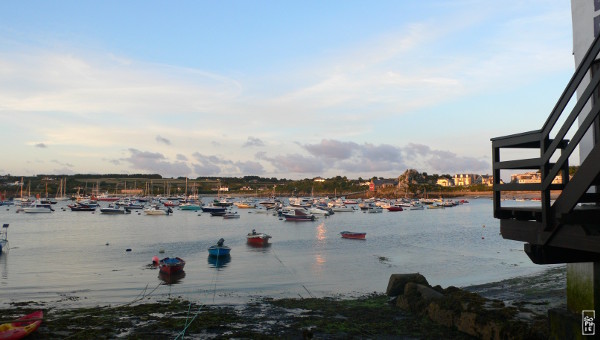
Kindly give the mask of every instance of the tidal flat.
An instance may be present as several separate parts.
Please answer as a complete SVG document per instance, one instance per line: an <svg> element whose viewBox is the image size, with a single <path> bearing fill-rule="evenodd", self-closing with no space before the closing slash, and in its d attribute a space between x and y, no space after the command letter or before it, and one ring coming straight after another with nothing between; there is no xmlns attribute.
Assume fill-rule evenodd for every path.
<svg viewBox="0 0 600 340"><path fill-rule="evenodd" d="M377 338L422 339L472 339L472 337L457 330L436 324L427 318L403 310L390 303L390 298L383 293L374 292L360 297L347 298L340 296L317 298L292 298L274 299L267 297L258 298L244 304L204 305L175 296L162 301L145 303L143 298L121 305L64 309L31 301L11 304L10 308L0 310L0 320L11 320L37 309L44 309L45 317L40 328L29 337L33 339L79 339L102 338L151 339L173 339L177 338L214 339L246 338L259 339L371 339ZM463 290L476 293L491 301L502 302L520 316L524 322L534 325L540 339L547 335L547 309L565 305L566 278L564 267L554 267L535 275L524 276L476 286L464 287Z"/></svg>

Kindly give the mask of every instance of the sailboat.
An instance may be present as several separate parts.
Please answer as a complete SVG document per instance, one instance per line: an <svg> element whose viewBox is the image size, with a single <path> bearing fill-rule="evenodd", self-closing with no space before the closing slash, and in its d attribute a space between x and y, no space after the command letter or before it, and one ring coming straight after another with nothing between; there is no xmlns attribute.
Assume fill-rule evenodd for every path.
<svg viewBox="0 0 600 340"><path fill-rule="evenodd" d="M55 198L56 201L65 201L70 199L70 198L66 196L66 178L64 178L60 180L60 182L56 197Z"/></svg>

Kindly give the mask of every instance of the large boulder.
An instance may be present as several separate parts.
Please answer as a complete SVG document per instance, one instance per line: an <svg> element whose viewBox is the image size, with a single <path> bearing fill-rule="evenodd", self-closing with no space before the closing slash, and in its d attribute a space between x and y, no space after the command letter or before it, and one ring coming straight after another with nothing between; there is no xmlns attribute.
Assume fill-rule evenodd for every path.
<svg viewBox="0 0 600 340"><path fill-rule="evenodd" d="M429 286L428 282L424 276L418 273L411 273L407 274L392 274L390 277L387 288L386 293L389 296L397 296L403 294L405 287L407 283L411 282L424 285Z"/></svg>

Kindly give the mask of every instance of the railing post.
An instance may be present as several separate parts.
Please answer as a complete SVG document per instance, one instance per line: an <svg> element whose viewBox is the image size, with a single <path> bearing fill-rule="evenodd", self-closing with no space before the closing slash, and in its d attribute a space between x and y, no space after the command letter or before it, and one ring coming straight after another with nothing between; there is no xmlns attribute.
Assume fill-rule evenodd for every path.
<svg viewBox="0 0 600 340"><path fill-rule="evenodd" d="M500 182L500 169L498 169L494 166L500 161L500 148L495 147L492 142L492 146L493 152L492 150L493 174L493 212L495 218L499 218L498 214L500 210L501 206L501 192L499 188Z"/></svg>
<svg viewBox="0 0 600 340"><path fill-rule="evenodd" d="M550 170L550 165L549 160L545 162L540 165L541 179L540 188L542 211L542 224L545 231L551 230L553 226L550 222L551 220L551 205L550 207L551 194L550 187L546 188L543 184ZM541 136L540 147L540 159L543 159L543 157L550 144L549 136L545 134Z"/></svg>

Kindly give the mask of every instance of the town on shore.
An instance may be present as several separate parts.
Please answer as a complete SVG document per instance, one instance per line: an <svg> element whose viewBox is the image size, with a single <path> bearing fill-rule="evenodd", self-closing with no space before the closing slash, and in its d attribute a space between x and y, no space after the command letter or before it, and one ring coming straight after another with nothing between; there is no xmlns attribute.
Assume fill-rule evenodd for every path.
<svg viewBox="0 0 600 340"><path fill-rule="evenodd" d="M66 197L74 198L88 195L137 196L179 196L200 195L204 196L227 195L266 197L275 196L319 196L363 198L372 197L398 198L403 197L415 198L473 196L491 196L493 185L493 177L489 175L465 174L430 174L409 169L396 178L387 178L379 177L350 179L345 176L337 176L329 178L317 177L297 180L260 177L256 176L230 177L165 178L158 174L91 174L18 176L4 175L0 176L0 197L2 201L25 197ZM511 175L511 182L532 182L539 181L539 173L524 173Z"/></svg>

